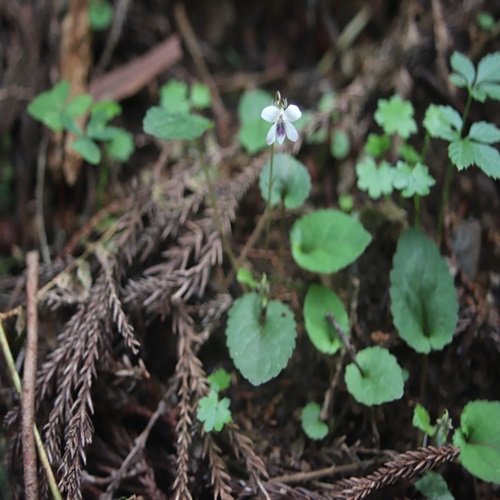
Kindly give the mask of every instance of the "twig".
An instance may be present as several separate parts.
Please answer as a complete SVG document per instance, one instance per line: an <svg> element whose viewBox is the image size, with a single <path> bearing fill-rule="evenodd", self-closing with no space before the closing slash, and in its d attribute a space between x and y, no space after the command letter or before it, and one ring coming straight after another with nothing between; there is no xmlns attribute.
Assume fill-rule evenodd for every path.
<svg viewBox="0 0 500 500"><path fill-rule="evenodd" d="M38 337L38 304L37 297L39 265L39 257L38 252L32 251L27 254L27 326L26 353L23 374L22 411L22 446L24 471L25 493L26 498L38 499L37 459L34 434L35 412L35 383L37 363Z"/></svg>
<svg viewBox="0 0 500 500"><path fill-rule="evenodd" d="M36 223L41 253L44 264L49 265L51 262L45 227L44 213L43 198L47 147L48 143L47 134L44 134L40 146L37 161L37 173L35 195L36 217Z"/></svg>
<svg viewBox="0 0 500 500"><path fill-rule="evenodd" d="M6 337L1 319L0 321L0 348L5 358L7 364L7 368L14 387L20 398L22 394L22 386L20 378L17 372L14 360ZM38 429L35 424L34 428L36 445L41 463L47 477L50 489L55 500L62 500L62 497L58 489L50 464Z"/></svg>

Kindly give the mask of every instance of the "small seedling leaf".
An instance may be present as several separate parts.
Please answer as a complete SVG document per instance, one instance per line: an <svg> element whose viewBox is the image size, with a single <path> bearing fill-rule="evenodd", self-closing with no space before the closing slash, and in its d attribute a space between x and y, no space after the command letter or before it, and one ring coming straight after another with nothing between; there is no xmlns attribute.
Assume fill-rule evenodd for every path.
<svg viewBox="0 0 500 500"><path fill-rule="evenodd" d="M70 85L68 81L63 80L55 85L52 89L41 93L32 100L27 109L29 114L34 118L45 124L49 128L54 131L58 132L63 129L62 116L66 101L69 96L70 90Z"/></svg>
<svg viewBox="0 0 500 500"><path fill-rule="evenodd" d="M365 156L361 161L356 164L357 182L358 189L368 192L369 196L374 200L378 199L383 195L390 195L393 190L393 183L394 169L389 163L384 160L382 160L378 166L373 158L369 156Z"/></svg>
<svg viewBox="0 0 500 500"><path fill-rule="evenodd" d="M390 139L387 135L383 134L379 134L369 133L366 144L364 149L366 153L374 158L377 158L381 156L390 149L391 145Z"/></svg>
<svg viewBox="0 0 500 500"><path fill-rule="evenodd" d="M75 118L83 116L89 109L92 103L92 96L89 94L79 94L74 97L68 104L65 108L64 112L71 118Z"/></svg>
<svg viewBox="0 0 500 500"><path fill-rule="evenodd" d="M339 211L330 209L314 211L303 216L294 223L290 233L293 257L297 264L307 270L320 273L332 273L349 265L359 257L371 240L371 236L356 219Z"/></svg>
<svg viewBox="0 0 500 500"><path fill-rule="evenodd" d="M227 397L219 400L219 396L217 391L211 390L208 396L204 397L199 400L199 404L197 412L197 416L198 420L204 423L204 428L205 432L210 432L214 430L217 432L221 431L224 425L232 420L231 413L229 409L230 401Z"/></svg>
<svg viewBox="0 0 500 500"><path fill-rule="evenodd" d="M267 147L266 140L266 136L271 126L272 125L261 118L261 111L267 106L271 105L273 100L271 95L261 90L252 90L244 93L240 99L238 106L238 116L242 125L239 131L238 136L240 143L249 153L253 154Z"/></svg>
<svg viewBox="0 0 500 500"><path fill-rule="evenodd" d="M252 289L256 288L257 284L257 283L253 277L252 273L248 268L242 267L238 269L236 277L238 283L243 284L248 286Z"/></svg>
<svg viewBox="0 0 500 500"><path fill-rule="evenodd" d="M425 433L429 436L433 436L435 432L435 427L430 424L430 416L426 408L419 404L417 404L415 408L412 422L413 426L419 429Z"/></svg>
<svg viewBox="0 0 500 500"><path fill-rule="evenodd" d="M410 347L421 353L429 353L432 349L437 350L441 349L452 340L458 318L458 304L456 291L446 263L439 253L435 244L422 232L409 227L400 238L393 262L393 268L390 275L391 284L390 288L391 310L394 319L394 323L400 335Z"/></svg>
<svg viewBox="0 0 500 500"><path fill-rule="evenodd" d="M363 371L363 375L354 363L349 364L346 368L345 373L345 380L348 390L358 402L368 406L376 405L402 398L404 388L403 373L395 357L387 349L377 346L363 349L357 353L356 360Z"/></svg>
<svg viewBox="0 0 500 500"><path fill-rule="evenodd" d="M110 127L114 132L110 140L106 145L106 152L114 159L121 162L125 162L128 161L135 148L133 135L129 132L120 128Z"/></svg>
<svg viewBox="0 0 500 500"><path fill-rule="evenodd" d="M148 110L143 123L144 131L161 139L194 139L201 136L203 133L212 127L213 123L204 117L198 115L181 113L171 114L161 107L153 107Z"/></svg>
<svg viewBox="0 0 500 500"><path fill-rule="evenodd" d="M483 401L479 400L468 403L461 414L461 427L455 431L453 438L454 445L460 448L461 452L459 458L465 468L474 475L485 481L500 483L500 401Z"/></svg>
<svg viewBox="0 0 500 500"><path fill-rule="evenodd" d="M302 427L305 433L310 439L317 440L324 439L328 434L328 425L320 419L321 407L316 403L309 403L302 409L301 418Z"/></svg>
<svg viewBox="0 0 500 500"><path fill-rule="evenodd" d="M475 143L471 143L473 148L474 160L475 164L487 175L496 179L500 178L500 154L496 148L488 145Z"/></svg>
<svg viewBox="0 0 500 500"><path fill-rule="evenodd" d="M398 153L401 158L406 162L413 165L420 161L421 155L416 151L414 147L404 142L399 148Z"/></svg>
<svg viewBox="0 0 500 500"><path fill-rule="evenodd" d="M411 101L402 100L398 95L394 95L389 100L383 99L379 99L377 111L374 116L376 121L383 129L387 135L397 134L404 139L408 139L411 134L417 132L417 126L413 117L414 111Z"/></svg>
<svg viewBox="0 0 500 500"><path fill-rule="evenodd" d="M231 375L227 371L220 367L216 372L208 376L208 380L209 380L211 388L218 392L225 390L230 386L231 379Z"/></svg>
<svg viewBox="0 0 500 500"><path fill-rule="evenodd" d="M110 26L113 16L113 8L111 4L106 0L92 0L89 4L89 22L90 28L94 31L102 31L106 29Z"/></svg>
<svg viewBox="0 0 500 500"><path fill-rule="evenodd" d="M458 112L449 106L444 106L431 104L427 109L424 117L423 124L431 137L443 139L449 141L459 140L463 122Z"/></svg>
<svg viewBox="0 0 500 500"><path fill-rule="evenodd" d="M454 500L453 496L448 489L445 479L439 474L429 470L423 477L415 482L415 488L428 500Z"/></svg>
<svg viewBox="0 0 500 500"><path fill-rule="evenodd" d="M287 305L275 300L270 300L264 318L260 298L257 293L251 292L234 301L229 313L226 329L227 343L232 360L242 375L254 385L259 385L277 376L286 366L295 346L296 330L296 324L293 314Z"/></svg>
<svg viewBox="0 0 500 500"><path fill-rule="evenodd" d="M348 134L343 130L337 129L332 132L332 138L330 146L330 152L332 156L338 160L343 160L349 155L350 149L350 140Z"/></svg>
<svg viewBox="0 0 500 500"><path fill-rule="evenodd" d="M190 98L191 103L194 108L199 110L209 108L212 102L211 97L210 90L207 85L197 82L192 85L191 89Z"/></svg>
<svg viewBox="0 0 500 500"><path fill-rule="evenodd" d="M310 175L306 167L302 163L292 156L284 153L279 153L274 155L273 170L273 175L271 187L271 206L277 205L282 199L287 209L294 209L300 207L309 195L311 187L311 182ZM259 185L262 198L267 201L268 195L269 184L270 162L269 160L262 169L259 176Z"/></svg>
<svg viewBox="0 0 500 500"><path fill-rule="evenodd" d="M455 166L460 170L467 168L473 164L475 160L474 148L474 144L467 138L456 140L450 143L448 147L448 154L450 159Z"/></svg>
<svg viewBox="0 0 500 500"><path fill-rule="evenodd" d="M96 165L100 163L101 157L101 152L99 146L92 140L86 137L80 137L71 142L71 147L83 157L87 162Z"/></svg>
<svg viewBox="0 0 500 500"><path fill-rule="evenodd" d="M402 191L403 197L408 198L415 195L424 196L428 195L431 187L435 184L434 178L429 174L428 167L418 162L412 169L406 162L398 161L394 175L393 184L395 188Z"/></svg>
<svg viewBox="0 0 500 500"><path fill-rule="evenodd" d="M482 121L481 122L472 123L468 136L470 140L486 144L492 144L500 141L500 130L494 124Z"/></svg>
<svg viewBox="0 0 500 500"><path fill-rule="evenodd" d="M495 20L493 16L488 12L484 11L481 11L476 14L476 21L478 25L482 30L487 31L491 31L493 28L495 24Z"/></svg>
<svg viewBox="0 0 500 500"><path fill-rule="evenodd" d="M160 106L169 114L187 114L190 110L190 105L187 94L188 92L188 88L186 83L176 80L172 80L160 88Z"/></svg>
<svg viewBox="0 0 500 500"><path fill-rule="evenodd" d="M500 52L496 52L487 55L481 59L478 65L476 83L477 86L482 87L486 83L500 83Z"/></svg>
<svg viewBox="0 0 500 500"><path fill-rule="evenodd" d="M476 75L476 72L473 64L468 57L456 51L451 55L451 65L452 69L457 73L450 75L450 79L455 86L462 87L466 87L470 88L473 86Z"/></svg>
<svg viewBox="0 0 500 500"><path fill-rule="evenodd" d="M349 318L346 310L341 300L333 291L326 287L321 285L313 284L309 288L305 298L303 312L307 334L314 345L319 351L328 354L335 354L343 344L335 328L327 318L327 313L332 313L339 325L348 336L349 332Z"/></svg>

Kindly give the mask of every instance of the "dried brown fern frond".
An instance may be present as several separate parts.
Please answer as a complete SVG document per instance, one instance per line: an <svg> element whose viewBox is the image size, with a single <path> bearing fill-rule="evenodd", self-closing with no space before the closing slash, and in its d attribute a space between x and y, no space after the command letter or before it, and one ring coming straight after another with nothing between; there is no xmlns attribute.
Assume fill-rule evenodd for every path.
<svg viewBox="0 0 500 500"><path fill-rule="evenodd" d="M446 445L441 447L434 447L420 448L415 451L410 451L397 456L394 460L387 463L373 473L363 478L353 478L341 480L335 484L335 491L333 498L341 500L361 500L366 498L373 492L395 483L402 479L409 479L417 475L421 475L426 471L435 468L444 463L453 461L458 457L460 450L452 445Z"/></svg>
<svg viewBox="0 0 500 500"><path fill-rule="evenodd" d="M221 450L210 433L204 435L204 445L203 456L208 456L211 474L210 481L213 487L215 499L228 500L233 498L232 493L231 479L229 475L225 464L220 455L221 454Z"/></svg>

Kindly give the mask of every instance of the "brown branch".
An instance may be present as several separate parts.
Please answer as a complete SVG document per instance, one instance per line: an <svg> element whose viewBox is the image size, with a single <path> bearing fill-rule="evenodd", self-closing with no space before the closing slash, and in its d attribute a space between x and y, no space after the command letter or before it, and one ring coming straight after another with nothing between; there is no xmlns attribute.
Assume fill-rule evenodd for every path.
<svg viewBox="0 0 500 500"><path fill-rule="evenodd" d="M38 339L38 303L37 298L39 263L39 256L37 251L32 251L27 254L27 327L26 352L23 375L22 408L22 440L25 492L26 498L38 499L37 458L34 433L35 415L35 383L37 363Z"/></svg>

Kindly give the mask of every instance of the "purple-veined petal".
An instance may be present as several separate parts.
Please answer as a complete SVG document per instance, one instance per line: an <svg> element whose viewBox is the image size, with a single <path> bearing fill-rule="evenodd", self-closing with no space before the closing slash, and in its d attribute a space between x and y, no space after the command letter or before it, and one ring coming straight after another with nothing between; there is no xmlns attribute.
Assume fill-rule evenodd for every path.
<svg viewBox="0 0 500 500"><path fill-rule="evenodd" d="M273 123L267 135L266 139L266 143L269 145L273 144L275 142L276 138L276 125Z"/></svg>
<svg viewBox="0 0 500 500"><path fill-rule="evenodd" d="M276 130L277 139L279 144L282 144L287 135L287 129L288 123L284 120L280 118L275 124Z"/></svg>
<svg viewBox="0 0 500 500"><path fill-rule="evenodd" d="M261 113L261 118L271 123L274 123L278 118L280 114L280 109L274 106L266 106Z"/></svg>
<svg viewBox="0 0 500 500"><path fill-rule="evenodd" d="M296 129L294 125L292 125L289 121L285 121L284 123L285 125L286 135L291 142L296 142L298 138L298 134Z"/></svg>
<svg viewBox="0 0 500 500"><path fill-rule="evenodd" d="M294 105L289 105L284 111L284 115L285 119L291 122L293 122L297 120L301 117L302 114L298 106Z"/></svg>

